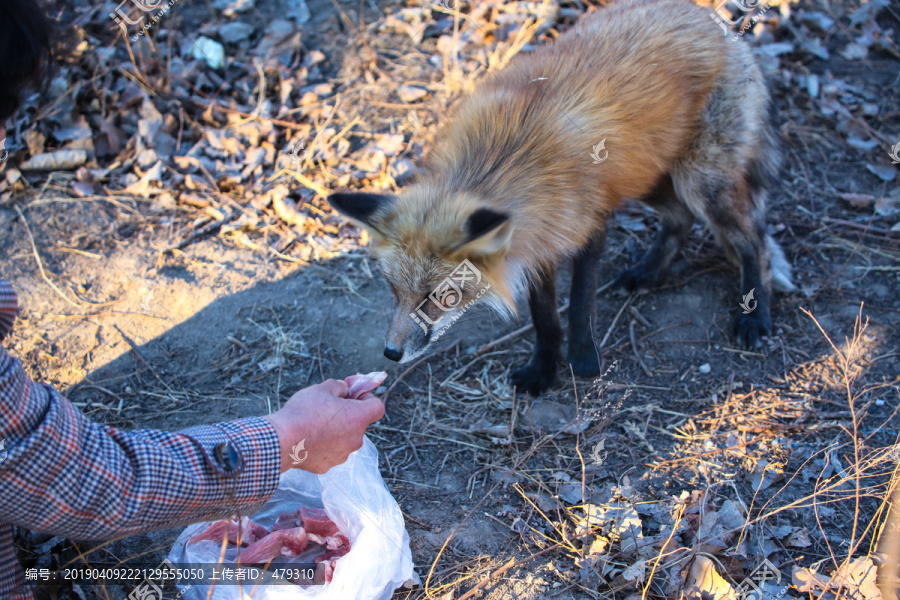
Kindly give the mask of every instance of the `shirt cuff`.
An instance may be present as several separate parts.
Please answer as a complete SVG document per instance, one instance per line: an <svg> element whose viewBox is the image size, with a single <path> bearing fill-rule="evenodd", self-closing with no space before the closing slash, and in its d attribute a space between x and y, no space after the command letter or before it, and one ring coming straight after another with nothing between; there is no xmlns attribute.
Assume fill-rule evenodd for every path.
<svg viewBox="0 0 900 600"><path fill-rule="evenodd" d="M267 499L277 488L280 479L281 467L280 447L276 430L267 419L260 417L251 417L216 424L193 427L177 432L193 440L200 448L207 465L231 494L235 503L253 502Z"/></svg>

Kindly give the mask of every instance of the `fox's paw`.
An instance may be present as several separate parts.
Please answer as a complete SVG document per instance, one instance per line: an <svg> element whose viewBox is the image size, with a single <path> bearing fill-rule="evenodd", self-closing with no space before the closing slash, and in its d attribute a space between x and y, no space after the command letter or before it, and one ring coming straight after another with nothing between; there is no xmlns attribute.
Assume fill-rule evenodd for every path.
<svg viewBox="0 0 900 600"><path fill-rule="evenodd" d="M771 334L772 328L771 320L769 317L752 314L739 314L734 322L733 331L737 343L748 349L754 349L762 346L762 337Z"/></svg>
<svg viewBox="0 0 900 600"><path fill-rule="evenodd" d="M525 367L513 372L511 376L511 383L515 386L517 394L527 394L533 397L540 395L540 393L551 387L555 382L556 378L555 365L550 368L544 368L530 364Z"/></svg>
<svg viewBox="0 0 900 600"><path fill-rule="evenodd" d="M592 344L589 349L579 350L569 353L568 361L572 368L574 374L580 377L592 377L600 374L600 363L598 355Z"/></svg>
<svg viewBox="0 0 900 600"><path fill-rule="evenodd" d="M613 283L613 289L621 289L628 292L645 291L652 289L657 282L659 273L654 270L650 270L640 265L622 271Z"/></svg>

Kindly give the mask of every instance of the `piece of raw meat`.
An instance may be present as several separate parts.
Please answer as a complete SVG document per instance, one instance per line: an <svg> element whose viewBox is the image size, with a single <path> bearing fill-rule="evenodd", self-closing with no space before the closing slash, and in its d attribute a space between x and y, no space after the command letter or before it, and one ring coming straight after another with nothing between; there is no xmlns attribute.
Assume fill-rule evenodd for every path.
<svg viewBox="0 0 900 600"><path fill-rule="evenodd" d="M349 539L342 534L338 534L330 538L326 545L329 550L341 550L345 555L350 549L350 543Z"/></svg>
<svg viewBox="0 0 900 600"><path fill-rule="evenodd" d="M294 557L305 551L310 543L318 544L327 551L316 558L315 562L323 564L316 574L316 580L332 581L336 561L350 551L350 541L329 517L324 509L300 507L296 513L281 513L270 533L266 528L243 517L240 523L244 544L250 544L239 553L238 559L241 564L267 564L279 556ZM239 522L225 520L212 523L203 531L191 538L189 544L206 539L220 542L226 535L230 544L238 544ZM364 376L353 376L367 378L362 395L384 382L383 374L377 373Z"/></svg>
<svg viewBox="0 0 900 600"><path fill-rule="evenodd" d="M308 535L303 527L294 528L282 531L283 546L281 552L282 556L295 556L306 550L309 543Z"/></svg>
<svg viewBox="0 0 900 600"><path fill-rule="evenodd" d="M301 524L308 533L324 536L332 536L340 532L338 527L329 517L325 509L301 507L298 511L297 516L301 520Z"/></svg>
<svg viewBox="0 0 900 600"><path fill-rule="evenodd" d="M195 535L189 540L188 544L193 544L202 540L211 540L219 543L227 535L229 544L241 545L252 544L267 536L269 532L264 526L254 523L247 517L242 517L240 523L234 520L222 520L211 523L206 529Z"/></svg>
<svg viewBox="0 0 900 600"><path fill-rule="evenodd" d="M281 513L272 528L272 532L280 530L290 529L303 525L298 519L298 513Z"/></svg>
<svg viewBox="0 0 900 600"><path fill-rule="evenodd" d="M243 564L264 564L269 562L274 558L281 555L281 550L284 545L280 530L279 532L275 532L251 545L242 552L238 558L239 562Z"/></svg>
<svg viewBox="0 0 900 600"><path fill-rule="evenodd" d="M315 558L315 563L317 563L317 572L319 570L318 565L321 565L323 577L325 582L331 582L333 579L333 575L337 559L344 555L333 552L329 552Z"/></svg>
<svg viewBox="0 0 900 600"><path fill-rule="evenodd" d="M372 391L382 384L387 377L387 372L374 372L364 375L360 374L352 375L344 379L349 388L348 398L359 399L367 393Z"/></svg>
<svg viewBox="0 0 900 600"><path fill-rule="evenodd" d="M242 564L265 564L279 556L295 556L307 549L309 537L301 526L296 528L274 531L264 538L249 546L240 554L239 559Z"/></svg>
<svg viewBox="0 0 900 600"><path fill-rule="evenodd" d="M348 538L341 534L333 536L322 536L309 533L308 538L311 543L318 544L325 547L329 550L335 550L346 549L345 552L349 551L350 545Z"/></svg>

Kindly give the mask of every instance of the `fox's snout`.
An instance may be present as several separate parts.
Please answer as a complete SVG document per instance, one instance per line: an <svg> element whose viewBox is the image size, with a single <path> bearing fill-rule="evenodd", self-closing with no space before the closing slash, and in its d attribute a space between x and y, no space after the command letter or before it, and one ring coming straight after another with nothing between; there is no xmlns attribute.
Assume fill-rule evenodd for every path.
<svg viewBox="0 0 900 600"><path fill-rule="evenodd" d="M384 356L390 360L397 362L401 362L404 354L403 348L399 349L390 344L386 342L384 352Z"/></svg>
<svg viewBox="0 0 900 600"><path fill-rule="evenodd" d="M426 350L430 342L431 331L430 326L421 319L416 319L414 311L398 307L390 326L385 339L384 356L390 360L402 363L408 362L423 354Z"/></svg>

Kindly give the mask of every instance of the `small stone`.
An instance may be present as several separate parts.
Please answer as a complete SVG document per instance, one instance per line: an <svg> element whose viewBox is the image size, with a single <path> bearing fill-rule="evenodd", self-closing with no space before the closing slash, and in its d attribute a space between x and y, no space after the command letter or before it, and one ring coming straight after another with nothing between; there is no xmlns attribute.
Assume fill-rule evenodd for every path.
<svg viewBox="0 0 900 600"><path fill-rule="evenodd" d="M864 115L869 116L874 116L878 115L880 109L878 105L874 103L870 102L864 102L862 105L862 111Z"/></svg>
<svg viewBox="0 0 900 600"><path fill-rule="evenodd" d="M415 86L403 85L398 88L398 94L402 102L410 103L415 102L425 97L428 93L428 91L420 87Z"/></svg>
<svg viewBox="0 0 900 600"><path fill-rule="evenodd" d="M707 374L711 372L711 367L709 363L704 363L698 367L699 372L702 374Z"/></svg>
<svg viewBox="0 0 900 600"><path fill-rule="evenodd" d="M225 63L225 53L223 45L208 38L201 36L194 43L192 50L192 54L195 59L205 61L208 66L212 69L217 70L221 69Z"/></svg>
<svg viewBox="0 0 900 600"><path fill-rule="evenodd" d="M385 161L385 155L381 150L373 149L366 153L357 163L357 168L366 173L378 173L380 172Z"/></svg>
<svg viewBox="0 0 900 600"><path fill-rule="evenodd" d="M854 43L850 43L840 52L843 57L848 60L858 60L865 59L868 54L868 48L859 44Z"/></svg>
<svg viewBox="0 0 900 600"><path fill-rule="evenodd" d="M834 20L823 13L819 12L805 12L800 14L799 19L805 24L819 31L827 32L834 26Z"/></svg>
<svg viewBox="0 0 900 600"><path fill-rule="evenodd" d="M253 32L255 28L251 25L247 23L235 21L220 26L218 30L218 35L221 40L228 44L235 44L248 39Z"/></svg>
<svg viewBox="0 0 900 600"><path fill-rule="evenodd" d="M321 51L317 50L310 50L305 56L302 65L308 67L310 67L325 61L327 57Z"/></svg>
<svg viewBox="0 0 900 600"><path fill-rule="evenodd" d="M305 0L292 0L288 3L288 7L285 16L299 24L307 23L311 16L311 12Z"/></svg>
<svg viewBox="0 0 900 600"><path fill-rule="evenodd" d="M806 81L806 85L808 94L813 98L817 98L819 94L820 86L819 79L817 75L813 74L808 77Z"/></svg>
<svg viewBox="0 0 900 600"><path fill-rule="evenodd" d="M378 137L374 147L382 151L386 156L391 157L398 155L404 146L404 136L401 134L383 134Z"/></svg>
<svg viewBox="0 0 900 600"><path fill-rule="evenodd" d="M156 152L150 149L139 152L136 156L136 164L142 169L146 170L154 166L159 160L159 158Z"/></svg>

